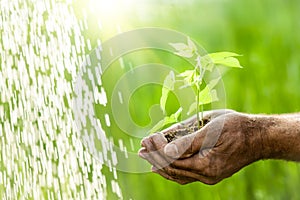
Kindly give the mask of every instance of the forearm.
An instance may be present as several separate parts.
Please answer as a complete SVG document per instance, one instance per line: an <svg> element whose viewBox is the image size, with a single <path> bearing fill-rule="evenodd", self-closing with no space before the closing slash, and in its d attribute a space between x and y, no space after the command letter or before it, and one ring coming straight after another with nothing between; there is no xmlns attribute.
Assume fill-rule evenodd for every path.
<svg viewBox="0 0 300 200"><path fill-rule="evenodd" d="M263 118L263 122L261 138L263 146L263 159L280 159L296 161L300 161L300 113L296 113L294 114L288 114L265 116L261 118Z"/></svg>
<svg viewBox="0 0 300 200"><path fill-rule="evenodd" d="M283 114L273 115L274 117L285 118L296 118L300 119L300 113L286 113L288 114Z"/></svg>

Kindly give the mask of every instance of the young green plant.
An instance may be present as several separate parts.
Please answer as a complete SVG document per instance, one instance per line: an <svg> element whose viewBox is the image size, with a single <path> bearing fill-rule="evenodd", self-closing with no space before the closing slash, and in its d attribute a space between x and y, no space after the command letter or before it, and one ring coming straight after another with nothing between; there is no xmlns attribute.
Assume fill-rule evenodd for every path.
<svg viewBox="0 0 300 200"><path fill-rule="evenodd" d="M187 44L183 43L169 43L175 50L175 54L181 57L195 59L196 63L193 69L184 71L177 76L180 79L176 79L174 72L172 70L166 77L162 89L162 94L160 100L160 107L163 112L165 116L162 120L157 123L150 131L150 133L156 132L161 129L167 125L178 122L182 109L181 107L174 113L168 116L166 112L166 104L168 97L169 93L174 90L174 86L176 81L183 81L184 85L181 87L192 87L196 94L196 98L194 103L190 107L187 114L192 113L196 111L198 129L203 126L203 106L218 100L217 93L215 87L218 83L220 81L221 77L212 80L204 86L204 82L203 80L205 73L210 72L217 66L233 67L238 68L242 68L237 58L234 58L241 55L235 53L229 52L220 52L212 53L201 56L196 46L190 38L187 38Z"/></svg>

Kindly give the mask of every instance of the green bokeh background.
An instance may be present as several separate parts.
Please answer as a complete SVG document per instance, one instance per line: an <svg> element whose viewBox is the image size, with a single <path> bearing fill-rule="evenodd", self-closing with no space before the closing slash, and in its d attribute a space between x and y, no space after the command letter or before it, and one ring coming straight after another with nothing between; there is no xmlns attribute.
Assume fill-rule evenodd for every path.
<svg viewBox="0 0 300 200"><path fill-rule="evenodd" d="M244 69L232 69L224 71L223 80L226 96L216 107L223 107L225 101L227 107L241 112L254 113L287 113L300 111L300 33L300 1L294 0L190 0L183 1L177 0L140 0L136 0L124 11L120 7L117 13L107 16L87 13L87 21L89 29L83 33L85 38L91 39L93 48L97 46L97 40L105 41L120 32L145 27L158 27L170 29L186 34L205 48L208 52L231 51L244 55L239 58ZM139 200L150 199L280 199L299 199L300 173L300 164L292 162L270 160L257 162L243 169L231 177L214 186L208 186L198 182L183 186L165 179L154 173L134 173L118 172L118 182L121 188L124 199L135 199ZM118 61L113 63L103 76L103 83L108 97L110 97L116 83L124 73L128 72L130 63L133 67L150 62L166 64L180 71L188 68L187 62L169 53L156 50L142 50L124 56L125 69L121 68ZM132 120L141 126L147 125L151 120L148 113L152 105L159 103L162 88L158 85L147 85L136 91L130 100L129 108ZM136 153L140 146L140 138L135 138L121 131L112 118L112 126L106 129L106 134L112 138L117 146L121 138L128 150ZM82 9L87 8L86 1L78 0L73 3L75 13L79 20L83 18ZM105 165L102 172L106 175L108 186L108 199L118 199L112 191L110 181L112 174ZM167 112L172 113L178 109L179 103L172 94L168 101ZM111 107L109 103L106 108L96 105L96 112L103 123L102 113L111 113ZM97 28L97 21L102 21L102 28ZM133 151L131 147L130 138L133 144ZM1 185L1 191L6 190ZM137 163L133 162L128 165L134 165Z"/></svg>
<svg viewBox="0 0 300 200"><path fill-rule="evenodd" d="M225 86L227 107L241 112L254 113L283 113L296 112L300 110L300 94L299 90L300 78L300 38L299 34L300 28L300 2L295 0L245 0L241 1L227 0L210 0L190 1L142 1L132 8L129 14L117 20L123 31L146 27L159 27L171 29L187 34L205 48L208 52L225 51L236 52L244 56L239 59L244 68L240 70L230 70L225 73L223 79ZM153 173L138 174L119 172L118 177L124 199L260 199L299 199L300 171L300 164L284 161L260 161L245 168L231 177L214 186L207 186L198 182L182 186L167 180ZM159 102L160 88L147 86L136 93L131 102L131 116L136 123L145 124L149 122L147 113L150 105ZM125 59L125 63L131 61L135 66L141 62L162 61L175 66L182 62L172 56L159 52L154 52L152 56L144 52ZM104 41L117 33L115 23L103 21L103 29L99 33ZM114 69L113 65L119 65L115 62L107 72L107 77L115 77L115 82L123 72ZM118 138L126 139L122 132L113 126L109 131L113 132L116 142ZM177 109L179 102L169 100L169 112ZM107 93L110 94L110 87L114 82L109 78L107 85ZM89 37L96 38L100 35L95 32L86 33ZM134 144L138 148L138 141ZM109 198L115 198L112 194Z"/></svg>

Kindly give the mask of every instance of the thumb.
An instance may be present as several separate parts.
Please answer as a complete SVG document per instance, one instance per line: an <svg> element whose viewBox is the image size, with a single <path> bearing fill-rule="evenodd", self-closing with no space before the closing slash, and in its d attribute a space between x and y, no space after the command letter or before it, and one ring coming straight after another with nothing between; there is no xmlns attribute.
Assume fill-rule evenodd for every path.
<svg viewBox="0 0 300 200"><path fill-rule="evenodd" d="M201 152L205 149L209 149L213 148L219 139L220 136L223 132L223 128L225 124L225 120L227 116L227 114L226 114L215 118L199 130L196 132L185 136L175 140L168 144L164 147L164 153L168 156L174 158L186 158L196 153Z"/></svg>
<svg viewBox="0 0 300 200"><path fill-rule="evenodd" d="M194 154L200 151L201 146L206 135L204 130L200 129L200 130L194 133L187 135L175 140L168 144L164 147L164 153L168 156L174 158L184 158L189 157Z"/></svg>

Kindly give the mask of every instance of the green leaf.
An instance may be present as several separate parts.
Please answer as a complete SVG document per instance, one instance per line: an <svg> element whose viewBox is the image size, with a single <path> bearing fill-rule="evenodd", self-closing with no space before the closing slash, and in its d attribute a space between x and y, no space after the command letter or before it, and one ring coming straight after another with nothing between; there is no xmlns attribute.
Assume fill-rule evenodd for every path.
<svg viewBox="0 0 300 200"><path fill-rule="evenodd" d="M217 93L215 89L213 90L212 91L211 86L212 88L218 83L216 82L220 80L220 78L212 80L200 93L199 96L199 104L198 106L203 105L214 102L214 101L218 101ZM197 103L195 102L191 104L187 113L187 115L189 115L194 112L197 109Z"/></svg>
<svg viewBox="0 0 300 200"><path fill-rule="evenodd" d="M199 105L197 106L203 105L214 102L214 101L218 101L217 93L215 89L211 90L209 89L211 88L207 85L199 94Z"/></svg>
<svg viewBox="0 0 300 200"><path fill-rule="evenodd" d="M153 127L152 128L149 132L150 133L154 133L163 128L165 125L166 118L167 118L169 117L165 117L165 118L161 120Z"/></svg>
<svg viewBox="0 0 300 200"><path fill-rule="evenodd" d="M170 71L168 75L166 77L164 81L164 85L163 86L168 89L171 90L175 89L174 88L175 80L175 75L173 71Z"/></svg>
<svg viewBox="0 0 300 200"><path fill-rule="evenodd" d="M170 116L170 117L176 119L174 120L178 121L178 117L179 117L182 111L182 107L180 107L175 113Z"/></svg>
<svg viewBox="0 0 300 200"><path fill-rule="evenodd" d="M184 71L185 72L179 74L178 76L183 77L183 79L185 83L185 84L189 85L193 85L192 84L194 81L195 74L195 70L188 70Z"/></svg>
<svg viewBox="0 0 300 200"><path fill-rule="evenodd" d="M167 116L156 124L149 132L152 133L156 132L161 129L165 126L169 124L175 123L178 122L178 119L182 111L182 110L181 106L175 113L170 116Z"/></svg>
<svg viewBox="0 0 300 200"><path fill-rule="evenodd" d="M211 92L211 102L219 101L218 94L217 96L217 92L214 88L213 90L211 90L210 94Z"/></svg>
<svg viewBox="0 0 300 200"><path fill-rule="evenodd" d="M237 56L242 56L240 55L235 53L229 52L219 52L217 53L213 53L209 54L210 58L211 58L213 63L217 65L221 65L229 67L233 67L242 68L238 60L239 59L233 58Z"/></svg>
<svg viewBox="0 0 300 200"><path fill-rule="evenodd" d="M168 43L177 51L186 51L184 50L189 49L189 46L183 43Z"/></svg>
<svg viewBox="0 0 300 200"><path fill-rule="evenodd" d="M162 90L162 94L160 100L160 106L164 114L166 113L166 104L169 92L174 89L175 80L175 76L173 71L170 71L170 72L166 77L164 81L164 84Z"/></svg>
<svg viewBox="0 0 300 200"><path fill-rule="evenodd" d="M214 65L213 61L209 55L210 54L206 55L202 57L201 56L200 62L202 67L206 70L212 71L214 66Z"/></svg>
<svg viewBox="0 0 300 200"><path fill-rule="evenodd" d="M242 67L239 62L238 59L237 59L233 57L229 57L222 60L216 61L213 62L216 64L224 66L231 67L242 68Z"/></svg>
<svg viewBox="0 0 300 200"><path fill-rule="evenodd" d="M176 52L174 53L177 55L183 57L189 58L193 57L193 52L191 50L187 49L187 50Z"/></svg>
<svg viewBox="0 0 300 200"><path fill-rule="evenodd" d="M187 113L187 115L189 115L197 109L197 103L195 102L191 104Z"/></svg>
<svg viewBox="0 0 300 200"><path fill-rule="evenodd" d="M183 43L169 43L177 52L174 53L177 55L183 57L189 58L193 57L195 50L196 52L196 47L194 43L188 38L188 45Z"/></svg>
<svg viewBox="0 0 300 200"><path fill-rule="evenodd" d="M208 86L211 91L216 85L217 85L221 78L222 77L218 77L218 78L211 80L207 86Z"/></svg>
<svg viewBox="0 0 300 200"><path fill-rule="evenodd" d="M193 53L198 50L197 49L197 48L193 41L188 37L187 40L188 45L189 49L190 49L194 52Z"/></svg>
<svg viewBox="0 0 300 200"><path fill-rule="evenodd" d="M186 78L184 77L190 77L194 74L192 73L195 73L195 70L185 70L185 71L179 74L178 76Z"/></svg>
<svg viewBox="0 0 300 200"><path fill-rule="evenodd" d="M240 56L242 55L232 52L217 52L209 54L212 58L219 58L234 57Z"/></svg>
<svg viewBox="0 0 300 200"><path fill-rule="evenodd" d="M166 113L166 103L170 89L169 91L167 88L163 87L162 90L162 94L160 100L160 107L164 114Z"/></svg>

